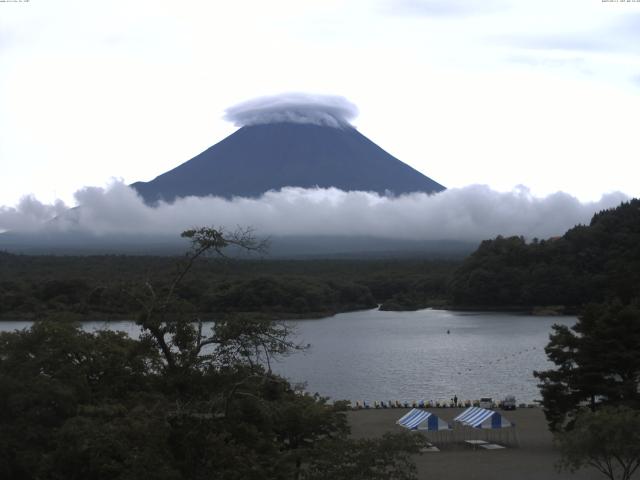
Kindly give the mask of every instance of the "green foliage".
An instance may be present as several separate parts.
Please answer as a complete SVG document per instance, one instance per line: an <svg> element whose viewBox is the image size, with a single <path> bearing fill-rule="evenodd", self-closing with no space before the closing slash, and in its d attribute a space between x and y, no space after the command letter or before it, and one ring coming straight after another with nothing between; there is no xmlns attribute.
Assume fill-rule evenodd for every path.
<svg viewBox="0 0 640 480"><path fill-rule="evenodd" d="M640 309L637 304L626 305L614 304L590 305L572 328L556 325L545 350L550 360L556 365L556 369L534 373L541 381L540 387L546 416L552 430L561 430L573 420L583 405L588 404L593 410L599 405L625 405L635 408L640 408L640 319Z"/></svg>
<svg viewBox="0 0 640 480"><path fill-rule="evenodd" d="M170 480L183 478L177 468L173 465L170 444L171 428L165 417L166 411L162 408L140 404L129 410L117 405L86 406L75 416L66 421L56 434L57 446L50 454L50 462L47 466L47 473L51 478L68 479L140 479L149 478Z"/></svg>
<svg viewBox="0 0 640 480"><path fill-rule="evenodd" d="M338 441L327 441L319 443L310 461L305 467L302 477L305 480L410 480L415 479L416 469L415 465L411 459L411 455L418 454L422 448L426 446L426 441L424 436L408 433L386 434L380 440L368 439L355 440L349 439L342 439Z"/></svg>
<svg viewBox="0 0 640 480"><path fill-rule="evenodd" d="M504 306L565 305L571 307L578 307L590 302L599 302L618 297L625 303L640 295L640 200L635 199L614 209L597 213L593 218L589 226L576 226L561 237L526 243L523 237L498 238L482 242L478 249L467 259L455 273L451 285L451 293L454 304L474 306Z"/></svg>
<svg viewBox="0 0 640 480"><path fill-rule="evenodd" d="M0 455L0 478L38 478L53 469L58 455L65 447L60 438L81 415L88 405L120 405L121 411L138 403L150 393L155 382L153 373L158 360L157 353L142 342L131 340L124 335L112 332L98 332L94 334L84 332L75 325L64 321L36 322L31 329L13 333L0 333L0 445L4 446Z"/></svg>
<svg viewBox="0 0 640 480"><path fill-rule="evenodd" d="M308 474L310 479L324 468L318 452L332 452L332 467L337 471L350 469L354 460L364 466L372 450L378 452L377 464L367 467L371 473L386 472L389 478L413 478L409 454L416 451L416 443L389 440L349 441L344 402L329 404L325 398L307 396L270 371L270 358L297 350L285 326L259 316L227 317L215 323L211 332L205 332L201 321L179 293L199 258L209 252L216 252L228 245L251 249L258 245L246 231L227 236L213 229L203 228L184 233L193 242L191 249L169 278L146 279L141 286L125 292L141 309L138 321L143 333L137 341L115 332L85 332L65 318L37 322L28 330L0 334L0 478L27 480L44 479L221 479L225 480L292 479ZM54 288L55 299L66 289Z"/></svg>
<svg viewBox="0 0 640 480"><path fill-rule="evenodd" d="M586 411L578 415L573 429L555 436L561 451L562 457L559 468L574 471L586 466L595 468L611 480L629 480L640 465L640 411L624 407L617 408L607 407L594 412Z"/></svg>
<svg viewBox="0 0 640 480"><path fill-rule="evenodd" d="M449 276L458 263L439 261L411 260L269 260L244 259L232 261L228 259L197 257L188 274L174 290L176 301L166 307L179 313L188 310L212 317L225 313L258 312L274 318L323 316L345 311L372 308L391 299L401 309L418 309L447 299ZM157 284L168 286L175 276L176 257L144 257L111 255L78 257L68 256L33 256L2 254L0 258L0 318L41 318L46 315L53 316L60 312L74 313L80 318L133 318L141 306L130 293L136 286L143 285L151 276Z"/></svg>
<svg viewBox="0 0 640 480"><path fill-rule="evenodd" d="M205 310L218 312L259 311L290 313L317 313L372 308L377 305L370 292L366 287L352 283L329 280L322 283L314 279L289 277L283 278L261 276L252 279L218 284L209 292L205 301Z"/></svg>

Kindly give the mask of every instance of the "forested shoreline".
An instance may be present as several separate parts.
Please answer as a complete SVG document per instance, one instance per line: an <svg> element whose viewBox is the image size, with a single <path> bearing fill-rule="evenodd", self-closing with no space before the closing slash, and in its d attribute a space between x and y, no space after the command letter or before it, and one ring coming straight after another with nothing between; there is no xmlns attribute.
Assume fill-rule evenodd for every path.
<svg viewBox="0 0 640 480"><path fill-rule="evenodd" d="M188 312L208 318L239 313L258 313L270 318L315 318L342 312L379 307L384 310L414 310L427 307L459 309L520 311L547 314L576 314L585 304L619 299L625 303L640 296L640 200L632 200L616 208L595 214L590 225L578 225L559 237L543 240L501 236L481 243L476 251L464 260L386 259L350 260L343 259L297 260L202 258L195 264L191 275L176 292L180 313ZM150 280L166 280L174 274L179 257L107 255L97 256L28 256L0 252L0 319L34 319L55 315L60 312L80 318L105 319L133 318L140 309L130 291L132 286Z"/></svg>
<svg viewBox="0 0 640 480"><path fill-rule="evenodd" d="M404 260L314 260L296 261L259 259L241 260L206 258L195 263L191 276L176 291L181 310L204 316L222 315L243 312L256 312L278 318L295 317L314 318L348 311L373 308L390 300L420 297L421 306L427 306L430 301L444 303L447 285L458 263L452 261ZM130 318L140 310L130 293L132 286L153 279L157 281L171 277L180 258L133 256L31 256L0 253L0 319L30 319L62 312L75 314L79 317L106 318Z"/></svg>
<svg viewBox="0 0 640 480"><path fill-rule="evenodd" d="M413 260L305 261L232 260L204 258L235 242L251 251L256 244L251 236L225 239L219 231L205 227L183 233L193 244L183 259L162 257L37 257L0 253L0 313L7 319L18 314L37 320L30 329L0 333L0 472L1 478L153 478L241 478L352 479L415 478L414 456L425 448L425 436L405 434L362 440L351 438L343 401L329 404L325 398L311 395L270 371L271 359L306 348L291 340L287 323L271 321L292 314L301 316L372 307L381 302L384 309L408 309L431 303L458 308L523 308L531 301L542 307L582 308L575 327L555 327L545 352L556 368L537 372L547 421L560 446L564 464L574 469L592 460L583 442L610 446L610 456L629 451L631 460L621 465L630 472L640 464L637 442L629 449L626 441L640 426L638 384L640 322L640 201L635 200L594 216L590 226L576 226L560 238L527 242L521 237L488 239L463 263ZM142 332L138 340L110 331L84 332L74 320L92 319L94 314L133 315ZM612 436L591 426L610 425L628 426L624 436ZM210 332L195 317L203 312L217 316Z"/></svg>
<svg viewBox="0 0 640 480"><path fill-rule="evenodd" d="M294 479L298 480L415 478L416 467L411 458L427 445L425 438L407 433L386 435L381 438L359 440L350 438L345 401L328 402L326 398L309 394L271 371L272 360L306 348L292 341L289 327L283 322L245 316L218 321L209 329L191 319L176 291L191 274L198 258L236 244L249 251L260 246L249 234L225 236L214 229L204 227L183 232L193 245L171 275L131 286L129 293L141 309L136 321L142 331L138 339L130 338L125 333L108 331L84 332L76 321L37 321L28 329L0 333L0 479L128 479L149 478L169 480L217 478L224 479Z"/></svg>
<svg viewBox="0 0 640 480"><path fill-rule="evenodd" d="M599 303L616 299L626 303L640 296L640 200L634 199L615 208L595 214L589 225L579 225L567 231L563 236L544 240L534 239L528 242L522 237L500 237L482 242L479 247L455 272L449 290L451 300L453 305L516 306L564 306L575 310L589 303Z"/></svg>

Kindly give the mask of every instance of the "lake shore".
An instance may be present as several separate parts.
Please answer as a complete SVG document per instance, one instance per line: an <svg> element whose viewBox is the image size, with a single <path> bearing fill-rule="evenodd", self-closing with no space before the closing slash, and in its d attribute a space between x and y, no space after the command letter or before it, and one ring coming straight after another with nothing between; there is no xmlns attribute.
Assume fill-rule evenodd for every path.
<svg viewBox="0 0 640 480"><path fill-rule="evenodd" d="M456 395L463 400L485 397L500 399L507 395L514 395L519 403L532 403L541 396L532 372L546 370L549 366L544 350L553 324L571 325L575 321L566 317L530 317L525 315L472 313L468 314L437 310L426 310L415 312L386 312L375 309L341 314L316 320L297 321L289 325L294 329L292 338L301 345L312 344L305 351L278 359L273 365L274 371L295 383L305 382L307 391L337 400L366 401L371 405L375 400L387 402L391 399L413 402L417 400L448 401ZM83 329L90 332L100 329L124 331L137 339L141 328L133 321L95 321L80 323ZM29 321L0 322L0 331L28 328ZM205 321L205 330L209 331L210 325Z"/></svg>
<svg viewBox="0 0 640 480"><path fill-rule="evenodd" d="M508 313L535 316L576 316L579 312L579 308L562 306L499 306L436 304L430 304L404 308L400 305L393 308L386 308L384 303L377 306L330 309L324 311L302 312L292 312L282 311L274 312L261 310L260 311L204 312L192 312L188 314L195 318L202 318L208 321L214 318L225 318L244 315L259 316L273 320L315 320L333 316L343 313L374 311L397 312L417 312L423 310L435 310L457 312L496 313ZM12 310L0 313L0 322L17 321L34 321L44 318L55 318L62 315L67 319L80 322L87 321L122 321L137 318L139 311L123 312L106 312L98 310L93 310L85 312L61 312L56 310L35 312Z"/></svg>
<svg viewBox="0 0 640 480"><path fill-rule="evenodd" d="M181 314L169 315L169 318L178 319L187 317L194 318L200 318L207 322L217 319L222 319L246 316L258 317L276 321L314 320L334 316L341 313L349 313L359 311L378 310L373 307L363 308L358 308L330 310L299 313L295 312L245 311L221 312L191 312L187 314ZM91 311L83 313L72 312L44 311L36 313L30 312L9 311L0 314L0 322L22 321L31 322L43 319L55 319L61 316L68 320L79 322L85 322L102 321L107 322L132 321L139 316L140 311L135 311L120 313L111 313L99 311Z"/></svg>
<svg viewBox="0 0 640 480"><path fill-rule="evenodd" d="M545 479L558 480L594 480L602 478L601 474L594 469L586 469L574 473L564 472L559 473L555 468L559 455L553 444L553 438L547 427L543 412L540 408L526 408L501 413L515 424L519 443L517 448L510 447L500 450L474 449L461 442L444 443L432 442L437 446L441 447L441 451L424 453L415 457L419 479L474 480L541 480ZM406 430L395 424L396 420L406 413L409 409L368 409L348 411L347 415L354 438L372 438L379 437L388 432L397 433ZM464 409L458 408L429 408L431 412L450 423ZM478 438L484 438L479 434Z"/></svg>

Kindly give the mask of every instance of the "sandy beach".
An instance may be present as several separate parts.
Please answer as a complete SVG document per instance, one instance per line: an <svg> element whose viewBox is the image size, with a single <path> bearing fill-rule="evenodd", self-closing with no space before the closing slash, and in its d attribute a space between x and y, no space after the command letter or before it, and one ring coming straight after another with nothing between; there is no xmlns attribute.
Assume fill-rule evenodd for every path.
<svg viewBox="0 0 640 480"><path fill-rule="evenodd" d="M432 442L442 449L438 452L428 452L415 457L418 468L418 478L423 479L470 480L495 480L560 479L588 480L605 478L594 469L586 469L573 473L566 472L558 473L554 466L559 456L553 445L552 436L548 430L542 410L538 408L527 408L501 413L516 425L519 447L510 447L500 450L474 449L460 441L447 444ZM354 438L373 438L388 432L407 431L394 423L397 420L410 409L367 409L347 412ZM432 408L428 410L449 422L464 409L458 408Z"/></svg>

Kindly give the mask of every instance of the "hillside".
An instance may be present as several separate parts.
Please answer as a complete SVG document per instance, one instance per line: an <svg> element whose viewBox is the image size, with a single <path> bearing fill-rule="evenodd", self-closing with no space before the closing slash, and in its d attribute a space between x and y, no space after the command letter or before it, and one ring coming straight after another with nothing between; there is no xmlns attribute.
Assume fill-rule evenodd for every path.
<svg viewBox="0 0 640 480"><path fill-rule="evenodd" d="M498 238L482 242L478 249L468 258L455 273L450 288L454 305L502 306L563 305L570 308L593 302L616 298L626 302L633 298L640 297L640 200L634 199L614 209L603 211L594 215L589 225L579 225L566 232L562 237L545 240L534 240L528 243L522 237Z"/></svg>

